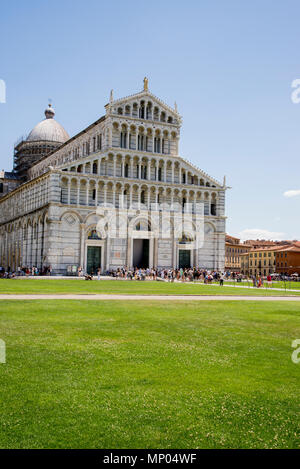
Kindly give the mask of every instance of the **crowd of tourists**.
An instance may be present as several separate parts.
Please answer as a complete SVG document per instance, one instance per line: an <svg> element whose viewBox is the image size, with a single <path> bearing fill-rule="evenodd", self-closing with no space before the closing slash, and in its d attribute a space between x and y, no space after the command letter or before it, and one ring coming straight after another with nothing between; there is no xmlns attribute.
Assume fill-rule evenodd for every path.
<svg viewBox="0 0 300 469"><path fill-rule="evenodd" d="M184 282L197 281L202 281L208 284L214 281L220 281L223 283L225 275L217 271L209 271L204 269L190 268L167 269L145 268L134 268L130 269L126 267L122 267L115 270L109 270L104 272L103 275L112 277L117 279L142 281L147 280L162 280L171 282L178 281ZM82 267L78 267L77 273L79 277L83 277L87 280L91 280L96 276L100 281L102 274L101 269L99 268L89 273L85 273Z"/></svg>
<svg viewBox="0 0 300 469"><path fill-rule="evenodd" d="M96 277L99 281L103 275L112 277L117 279L142 281L149 280L158 280L172 282L192 282L199 281L205 284L219 283L222 287L224 280L230 280L238 283L247 280L252 282L253 286L259 288L272 283L274 276L269 275L266 277L260 276L252 276L250 279L239 273L227 271L223 273L216 270L211 271L194 267L194 268L161 269L151 268L136 268L130 269L125 266L114 270L106 271L102 272L100 267L89 273L84 271L82 267L78 267L76 276L85 278L87 280L92 280ZM37 267L18 267L16 271L12 271L10 268L6 269L0 266L0 278L13 278L23 276L50 276L52 273L52 266L45 266L40 269ZM275 280L282 280L281 276ZM296 277L292 280L299 280Z"/></svg>
<svg viewBox="0 0 300 469"><path fill-rule="evenodd" d="M115 270L105 272L105 276L110 276L117 279L145 281L146 280L161 280L171 282L192 282L199 281L205 284L219 283L221 287L224 283L224 280L240 283L244 280L252 281L253 287L259 288L272 283L273 279L271 275L264 277L262 275L254 276L250 278L239 273L227 271L223 273L217 270L211 271L194 267L194 268L163 269L147 268L138 268L128 269L126 266ZM82 269L79 267L79 276L85 276L86 280L92 280L96 274L99 281L101 278L101 270L99 267L96 273L84 274Z"/></svg>
<svg viewBox="0 0 300 469"><path fill-rule="evenodd" d="M216 271L211 272L203 269L191 268L169 269L141 268L129 269L124 267L107 273L111 276L119 279L138 280L162 280L171 282L178 281L184 282L197 281L201 280L205 283L210 283L215 280L216 282L222 278L224 279L224 275Z"/></svg>
<svg viewBox="0 0 300 469"><path fill-rule="evenodd" d="M14 272L9 266L6 270L5 268L0 266L0 278L13 278L17 276L42 276L51 275L52 271L52 267L50 266L44 266L43 268L39 269L40 268L34 266L32 267L18 267Z"/></svg>

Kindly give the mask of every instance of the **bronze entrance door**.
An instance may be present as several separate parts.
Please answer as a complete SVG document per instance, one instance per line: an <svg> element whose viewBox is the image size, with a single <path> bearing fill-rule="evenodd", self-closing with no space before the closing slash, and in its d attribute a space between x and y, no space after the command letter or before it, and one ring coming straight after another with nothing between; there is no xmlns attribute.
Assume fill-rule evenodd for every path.
<svg viewBox="0 0 300 469"><path fill-rule="evenodd" d="M96 275L97 273L97 269L102 266L101 265L101 247L95 246L88 246L87 249L87 273Z"/></svg>
<svg viewBox="0 0 300 469"><path fill-rule="evenodd" d="M187 268L191 267L191 251L189 250L179 250L179 268Z"/></svg>

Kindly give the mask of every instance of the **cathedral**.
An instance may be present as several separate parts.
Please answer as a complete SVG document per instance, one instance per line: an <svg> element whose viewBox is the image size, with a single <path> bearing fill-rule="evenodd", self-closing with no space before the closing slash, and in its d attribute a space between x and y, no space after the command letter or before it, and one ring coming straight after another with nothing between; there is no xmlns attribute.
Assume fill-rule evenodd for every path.
<svg viewBox="0 0 300 469"><path fill-rule="evenodd" d="M45 112L45 119L36 125L26 138L20 139L15 145L13 171L0 171L0 266L15 272L21 267L37 267L40 271L50 266L54 275L74 275L80 267L87 273L93 273L100 267L102 272L115 270L120 267L167 268L195 267L212 270L224 270L225 252L225 181L219 182L179 155L179 143L182 120L176 105L172 108L150 92L146 77L142 91L115 101L112 91L103 116L71 138L63 127L56 121L54 108L50 104ZM202 241L194 243L197 235Z"/></svg>

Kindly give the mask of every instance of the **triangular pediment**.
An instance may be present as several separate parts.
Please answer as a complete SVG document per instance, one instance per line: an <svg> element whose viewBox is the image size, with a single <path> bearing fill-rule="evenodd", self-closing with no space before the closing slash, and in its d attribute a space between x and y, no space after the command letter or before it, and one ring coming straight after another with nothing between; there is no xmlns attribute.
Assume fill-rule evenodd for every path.
<svg viewBox="0 0 300 469"><path fill-rule="evenodd" d="M142 101L148 102L152 103L153 107L157 106L162 110L169 116L171 116L179 121L181 120L181 117L176 109L171 107L149 91L144 90L138 93L112 101L105 106L106 108L109 107L115 110L120 106L127 106L125 105L133 106L135 102L138 104Z"/></svg>

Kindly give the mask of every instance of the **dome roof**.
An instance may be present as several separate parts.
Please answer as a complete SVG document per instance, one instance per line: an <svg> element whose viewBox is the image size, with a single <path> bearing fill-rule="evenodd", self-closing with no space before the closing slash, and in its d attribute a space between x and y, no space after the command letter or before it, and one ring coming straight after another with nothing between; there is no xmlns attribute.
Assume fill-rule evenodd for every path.
<svg viewBox="0 0 300 469"><path fill-rule="evenodd" d="M45 111L46 118L35 126L28 136L26 140L31 142L36 141L44 141L62 143L66 142L70 138L68 134L62 126L56 121L54 119L55 112L50 103L48 107Z"/></svg>

